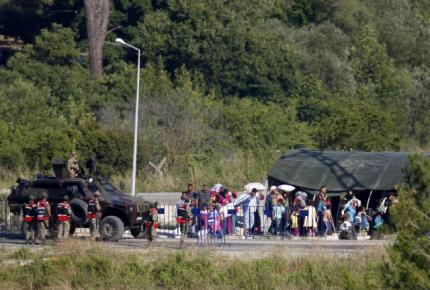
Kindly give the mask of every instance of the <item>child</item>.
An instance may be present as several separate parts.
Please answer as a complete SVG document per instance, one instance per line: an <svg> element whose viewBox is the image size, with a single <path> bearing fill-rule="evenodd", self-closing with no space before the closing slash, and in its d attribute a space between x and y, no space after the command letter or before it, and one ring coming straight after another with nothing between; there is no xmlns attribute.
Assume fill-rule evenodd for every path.
<svg viewBox="0 0 430 290"><path fill-rule="evenodd" d="M356 214L355 221L355 225L357 229L357 232L363 231L368 232L369 228L369 221L373 220L372 219L366 212L364 207L360 206L358 209L357 216Z"/></svg>
<svg viewBox="0 0 430 290"><path fill-rule="evenodd" d="M277 203L273 208L273 218L275 222L275 234L280 234L282 230L282 217L285 212L284 202L283 198L279 198L277 199Z"/></svg>
<svg viewBox="0 0 430 290"><path fill-rule="evenodd" d="M306 228L308 236L313 237L315 236L315 231L317 227L316 216L317 215L315 207L312 205L312 201L310 200L308 200L307 205L304 210L307 211L307 216L305 216L304 223L304 227Z"/></svg>
<svg viewBox="0 0 430 290"><path fill-rule="evenodd" d="M349 220L349 216L348 214L344 214L342 217L342 223L340 226L340 230L339 239L344 240L352 240L353 238L352 225L350 221Z"/></svg>
<svg viewBox="0 0 430 290"><path fill-rule="evenodd" d="M220 223L220 215L218 210L216 206L211 205L209 206L208 221L208 234L209 234L211 238L222 238L222 233Z"/></svg>
<svg viewBox="0 0 430 290"><path fill-rule="evenodd" d="M299 235L299 222L298 224L299 216L299 209L295 208L292 213L291 218L291 224L292 234L296 237L300 236Z"/></svg>
<svg viewBox="0 0 430 290"><path fill-rule="evenodd" d="M323 231L324 236L326 236L332 232L333 216L332 218L331 209L331 205L327 203L326 208L323 214L324 232Z"/></svg>

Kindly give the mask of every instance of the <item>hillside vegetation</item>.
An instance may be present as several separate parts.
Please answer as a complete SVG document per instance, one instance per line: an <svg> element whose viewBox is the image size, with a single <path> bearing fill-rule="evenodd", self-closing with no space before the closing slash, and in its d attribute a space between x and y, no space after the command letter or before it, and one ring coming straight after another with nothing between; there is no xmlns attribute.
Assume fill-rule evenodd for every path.
<svg viewBox="0 0 430 290"><path fill-rule="evenodd" d="M207 0L113 0L107 40L112 42L117 36L142 49L142 56L139 155L139 190L180 189L188 182L223 182L236 188L245 182L263 178L267 169L279 155L291 148L305 147L341 150L413 150L430 147L430 7L428 0L237 0L233 1ZM37 0L31 1L2 0L0 4L0 34L19 41L22 45L11 44L12 50L0 50L0 85L0 177L4 179L22 173L49 172L51 160L57 157L67 158L73 148L83 158L96 157L100 173L119 179L128 175L131 165L132 136L136 73L136 55L134 51L106 43L104 49L104 74L100 81L92 81L89 74L87 41L82 1ZM154 176L147 161L158 163L164 156L167 160L162 177Z"/></svg>

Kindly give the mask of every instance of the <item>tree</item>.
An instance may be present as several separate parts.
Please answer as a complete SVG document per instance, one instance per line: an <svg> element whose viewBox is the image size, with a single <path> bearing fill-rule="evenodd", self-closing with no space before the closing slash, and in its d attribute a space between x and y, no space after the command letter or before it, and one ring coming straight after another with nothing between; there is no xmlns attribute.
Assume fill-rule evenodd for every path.
<svg viewBox="0 0 430 290"><path fill-rule="evenodd" d="M382 151L393 150L398 150L399 146L399 137L397 128L390 113L379 109L377 105L364 101L354 101L350 102L346 101L339 101L327 103L328 109L328 115L322 118L318 124L318 128L314 138L319 141L320 148L324 149L343 150Z"/></svg>
<svg viewBox="0 0 430 290"><path fill-rule="evenodd" d="M87 34L89 46L90 68L90 73L93 79L100 79L102 75L103 65L103 47L105 39L107 33L107 29L109 20L110 8L110 0L84 0L86 19Z"/></svg>
<svg viewBox="0 0 430 290"><path fill-rule="evenodd" d="M399 203L394 207L393 212L398 232L396 240L394 244L388 251L389 255L389 259L385 264L386 271L390 275L384 275L387 287L393 289L430 289L430 184L430 158L416 155L411 157L411 168L408 180L405 184L401 186L399 194Z"/></svg>
<svg viewBox="0 0 430 290"><path fill-rule="evenodd" d="M286 38L284 24L277 20L268 18L269 5L261 1L216 1L188 0L186 1L167 1L167 8L158 10L147 14L137 28L134 34L136 45L142 47L148 62L155 62L161 55L169 73L173 75L181 66L185 66L190 72L203 75L211 87L224 96L256 97L266 100L275 95L291 95L296 83L297 62L296 53Z"/></svg>

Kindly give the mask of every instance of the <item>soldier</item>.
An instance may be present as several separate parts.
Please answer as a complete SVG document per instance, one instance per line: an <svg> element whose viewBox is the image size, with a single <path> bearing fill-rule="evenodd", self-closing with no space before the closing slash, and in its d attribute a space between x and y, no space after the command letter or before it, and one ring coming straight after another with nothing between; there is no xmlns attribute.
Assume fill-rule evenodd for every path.
<svg viewBox="0 0 430 290"><path fill-rule="evenodd" d="M81 172L79 162L77 158L77 156L76 151L72 151L71 157L69 159L67 164L67 168L71 177L73 178L79 176L79 175Z"/></svg>
<svg viewBox="0 0 430 290"><path fill-rule="evenodd" d="M99 200L100 196L100 192L97 190L94 194L95 199L90 199L88 202L88 210L87 217L89 221L90 230L90 234L91 240L95 241L98 230L98 224L100 216L101 210L100 202Z"/></svg>
<svg viewBox="0 0 430 290"><path fill-rule="evenodd" d="M179 225L181 233L180 244L181 248L184 244L185 238L187 237L188 231L188 224L191 218L190 199L188 192L183 192L181 198L181 199L177 204L177 217L176 219Z"/></svg>
<svg viewBox="0 0 430 290"><path fill-rule="evenodd" d="M24 231L26 244L30 244L31 243L35 244L35 231L36 225L35 227L36 217L35 219L36 211L36 205L35 200L33 195L29 195L29 202L24 204L23 213Z"/></svg>
<svg viewBox="0 0 430 290"><path fill-rule="evenodd" d="M71 208L69 202L69 196L65 195L62 202L57 205L57 216L58 228L57 239L59 240L68 238L70 230L70 218L72 213Z"/></svg>
<svg viewBox="0 0 430 290"><path fill-rule="evenodd" d="M38 236L41 240L44 245L45 243L46 233L49 227L49 219L51 215L51 210L49 202L47 200L48 195L45 191L41 193L41 200L37 202L36 207L37 230Z"/></svg>
<svg viewBox="0 0 430 290"><path fill-rule="evenodd" d="M150 208L149 219L146 224L147 234L148 239L150 246L154 240L157 238L157 230L159 226L158 219L158 207L157 209L158 203L154 202L150 204Z"/></svg>

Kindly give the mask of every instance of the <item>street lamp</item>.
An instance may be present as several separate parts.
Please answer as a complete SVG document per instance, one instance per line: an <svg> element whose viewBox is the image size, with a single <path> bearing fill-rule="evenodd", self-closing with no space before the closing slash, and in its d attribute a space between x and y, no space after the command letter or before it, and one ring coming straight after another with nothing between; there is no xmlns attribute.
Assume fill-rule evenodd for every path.
<svg viewBox="0 0 430 290"><path fill-rule="evenodd" d="M140 74L140 58L141 50L127 43L122 39L121 38L117 38L116 37L115 42L121 45L135 50L138 52L137 65L137 75L136 94L135 117L134 137L133 154L132 178L132 185L131 192L132 196L136 196L136 174L137 152L137 147L138 125L139 100Z"/></svg>

